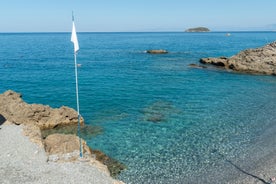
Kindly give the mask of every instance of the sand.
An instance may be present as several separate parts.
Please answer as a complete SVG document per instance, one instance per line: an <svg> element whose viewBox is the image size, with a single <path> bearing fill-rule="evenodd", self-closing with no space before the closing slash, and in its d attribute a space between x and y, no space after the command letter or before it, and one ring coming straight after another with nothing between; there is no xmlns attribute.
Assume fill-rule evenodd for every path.
<svg viewBox="0 0 276 184"><path fill-rule="evenodd" d="M109 184L120 183L113 179L105 173L101 171L94 166L86 162L81 162L81 161L61 163L51 162L47 161L48 158L43 148L30 141L29 138L23 135L23 125L18 126L16 125L6 125L4 124L0 126L0 176L0 184L52 184L56 183L63 184L72 184L76 183L81 184L85 184L89 183L94 184Z"/></svg>

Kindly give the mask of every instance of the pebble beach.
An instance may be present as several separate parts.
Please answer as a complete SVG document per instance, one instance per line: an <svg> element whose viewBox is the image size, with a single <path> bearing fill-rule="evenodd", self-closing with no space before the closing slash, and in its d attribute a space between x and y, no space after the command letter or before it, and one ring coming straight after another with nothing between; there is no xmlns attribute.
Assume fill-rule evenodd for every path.
<svg viewBox="0 0 276 184"><path fill-rule="evenodd" d="M32 142L31 142L27 136L23 135L23 125L5 124L1 126L0 133L0 145L1 143L0 152L0 176L1 174L0 183L5 184L36 184L61 183L72 184L76 183L85 184L89 183L94 184L120 184L120 181L116 181L94 166L86 162L79 161L59 163L48 161L48 157L43 148ZM271 145L271 151L265 153L261 159L252 162L252 171L244 170L230 161L228 161L231 167L235 167L239 174L235 180L229 181L220 181L220 183L229 183L238 184L242 183L249 184L271 184L276 183L275 179L276 173L276 154L274 130L272 128L267 134L267 138L264 142L260 141L260 144L267 144Z"/></svg>
<svg viewBox="0 0 276 184"><path fill-rule="evenodd" d="M113 179L105 173L101 171L96 167L86 162L80 161L59 163L53 162L49 162L46 154L44 148L41 147L30 141L28 137L23 134L23 125L19 125L9 124L11 125L2 124L0 131L0 176L0 184L51 184L57 183L62 184L75 184L73 183L85 184L89 183L94 184L115 184L121 183Z"/></svg>

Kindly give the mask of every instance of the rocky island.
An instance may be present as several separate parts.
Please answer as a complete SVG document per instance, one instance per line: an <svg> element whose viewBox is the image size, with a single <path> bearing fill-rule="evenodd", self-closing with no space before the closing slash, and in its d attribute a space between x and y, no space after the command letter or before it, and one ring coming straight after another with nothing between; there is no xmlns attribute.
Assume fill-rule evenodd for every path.
<svg viewBox="0 0 276 184"><path fill-rule="evenodd" d="M276 42L273 42L262 47L254 49L249 49L242 51L239 53L231 57L223 57L211 58L213 57L207 58L202 58L200 59L200 63L205 64L210 64L224 69L229 70L245 73L258 74L272 75L276 75Z"/></svg>
<svg viewBox="0 0 276 184"><path fill-rule="evenodd" d="M184 31L187 32L210 32L210 30L208 28L204 27L198 27L194 28L190 28Z"/></svg>

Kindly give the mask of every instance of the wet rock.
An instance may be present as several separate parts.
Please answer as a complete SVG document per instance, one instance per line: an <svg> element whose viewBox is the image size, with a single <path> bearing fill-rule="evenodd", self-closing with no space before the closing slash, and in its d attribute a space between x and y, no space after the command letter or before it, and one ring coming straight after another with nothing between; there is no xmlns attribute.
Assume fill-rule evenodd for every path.
<svg viewBox="0 0 276 184"><path fill-rule="evenodd" d="M110 173L112 177L116 177L122 170L126 169L126 166L118 161L108 156L102 152L98 150L94 150L90 149L91 153L95 156L96 160L100 161L102 163L107 166Z"/></svg>
<svg viewBox="0 0 276 184"><path fill-rule="evenodd" d="M227 69L240 72L257 74L276 75L276 42L274 42L259 48L253 49L249 49L242 51L236 55L233 56L229 58L225 57L213 58L204 58L200 59L200 63L205 64L210 64L221 67Z"/></svg>
<svg viewBox="0 0 276 184"><path fill-rule="evenodd" d="M228 59L229 58L223 57L220 57L216 58L202 58L200 59L200 63L205 64L210 64L220 67L225 67L227 65Z"/></svg>
<svg viewBox="0 0 276 184"><path fill-rule="evenodd" d="M78 123L78 117L77 113L74 109L67 107L63 106L57 109L54 109L48 106L43 105L39 104L28 104L22 100L22 95L13 91L9 90L4 93L0 95L0 112L7 120L16 124L26 124L37 125L41 129L50 129L55 127L59 125L69 125ZM85 123L84 122L83 118L81 118L81 124Z"/></svg>

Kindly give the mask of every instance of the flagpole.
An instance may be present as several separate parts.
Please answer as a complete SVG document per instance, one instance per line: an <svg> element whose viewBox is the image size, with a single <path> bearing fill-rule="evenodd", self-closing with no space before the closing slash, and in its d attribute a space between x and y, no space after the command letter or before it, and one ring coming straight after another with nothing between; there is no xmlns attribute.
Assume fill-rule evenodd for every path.
<svg viewBox="0 0 276 184"><path fill-rule="evenodd" d="M79 96L78 81L78 76L77 61L77 54L75 51L74 55L75 63L75 77L76 83L75 81L76 85L76 99L77 105L78 121L78 128L77 133L79 137L80 151L80 155L81 159L83 157L82 148L82 141L80 135L80 116L79 101Z"/></svg>
<svg viewBox="0 0 276 184"><path fill-rule="evenodd" d="M80 158L82 158L83 157L82 142L80 134L80 116L79 99L79 95L78 78L78 73L77 56L77 52L79 49L79 47L76 32L74 21L74 16L72 11L72 20L73 24L71 40L74 44L74 54L75 68L75 72L76 94L77 109L78 117L78 128L77 133L79 138L80 150Z"/></svg>

